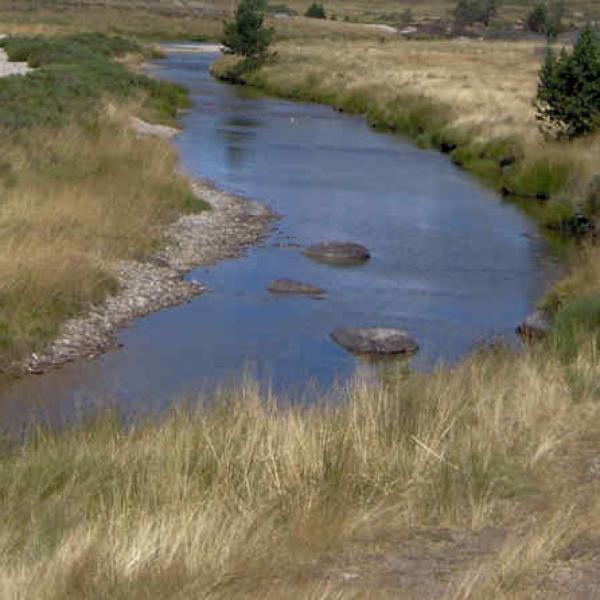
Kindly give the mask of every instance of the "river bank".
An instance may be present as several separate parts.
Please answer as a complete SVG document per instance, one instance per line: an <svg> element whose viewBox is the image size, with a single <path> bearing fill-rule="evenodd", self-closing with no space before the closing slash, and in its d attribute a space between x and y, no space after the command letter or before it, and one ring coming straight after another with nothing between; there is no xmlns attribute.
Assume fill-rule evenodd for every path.
<svg viewBox="0 0 600 600"><path fill-rule="evenodd" d="M5 38L1 41L0 74L16 76L0 78L0 92L3 98L0 114L6 149L0 171L0 188L4 196L0 224L3 233L0 264L2 279L0 319L1 371L11 374L39 373L82 357L93 357L113 346L117 329L133 318L186 300L204 290L202 285L184 280L184 275L195 266L235 256L265 235L271 215L256 204L219 192L206 183L181 176L175 152L166 138L175 130L141 121L138 116L160 123L173 124L180 109L188 104L184 89L128 71L119 61L146 51L132 41L95 34L80 34L61 38Z"/></svg>
<svg viewBox="0 0 600 600"><path fill-rule="evenodd" d="M7 371L12 375L27 373L39 374L81 358L92 359L116 346L118 331L134 319L186 301L208 290L199 282L183 278L193 268L212 265L218 261L239 257L248 246L257 244L265 238L275 215L258 203L218 191L206 182L194 181L189 183L195 196L210 208L197 214L182 215L173 223L165 227L163 248L143 261L121 261L107 268L116 281L116 292L100 303L83 309L83 314L62 324L55 340L25 359L12 364Z"/></svg>
<svg viewBox="0 0 600 600"><path fill-rule="evenodd" d="M452 161L507 196L525 199L527 208L544 226L568 236L592 232L597 220L594 153L589 147L598 145L598 136L571 142L550 142L543 139L537 127L532 106L540 64L545 50L531 43L481 42L465 40L416 42L394 39L375 41L355 40L351 45L328 39L316 40L308 37L301 41L281 41L275 47L274 57L258 69L240 72L240 61L234 56L225 56L213 65L212 72L218 78L254 86L276 96L326 104L340 111L364 115L374 128L405 135L423 147L430 147L449 155ZM507 61L516 67L506 72Z"/></svg>
<svg viewBox="0 0 600 600"><path fill-rule="evenodd" d="M333 399L326 394L313 403L293 405L252 383L223 390L195 403L197 388L184 403L177 394L171 410L132 423L116 412L97 413L62 430L29 427L21 440L4 439L0 459L0 486L2 502L0 595L17 599L242 597L257 598L339 597L508 598L592 596L599 588L597 562L600 535L598 441L600 427L598 337L594 325L600 269L596 248L577 255L579 265L562 284L555 327L547 339L518 353L497 343L479 349L453 366L439 366L426 374L399 368L378 381L353 380ZM308 169L296 146L270 136L284 126L300 134L313 122L303 146L310 157L323 148L371 174L337 166L348 186L338 195L325 185L314 202L335 212L318 215L319 235L331 233L339 218L381 213L389 229L371 231L372 241L402 239L398 255L409 268L455 220L457 203L476 188L459 187L454 199L424 212L412 185L395 217L413 207L406 232L413 232L421 214L425 243L398 234L396 223L373 202L384 194L359 186L380 166L383 172L405 161L419 183L451 166L434 153L413 155L400 145L387 157L370 137L357 161L357 142L370 131L354 123L358 136L334 138L329 120L314 111L298 126L299 114L288 107L256 105L250 114L240 112L237 99L208 97L200 112L211 114L214 138L223 141L225 171L264 182L257 140L268 139L271 156L286 153L292 177L306 172L309 182L280 178L281 195L291 196L290 209L301 204L291 191L302 186L314 197L313 180L328 182L333 171L324 160ZM120 121L108 133L103 147L119 153L108 165L94 161L95 170L107 170L110 177L94 181L105 201L114 176L131 177L132 164L120 165L138 147L135 165L145 165L136 187L163 165L163 176L174 177L172 148L155 140L136 140ZM525 235L504 230L500 200L491 198L498 209L442 245L422 272L433 270L445 256L453 266L458 257L480 258L487 246L481 242L467 248L458 244L478 232L487 243L493 232L505 240L474 275L485 291L499 280L494 268L506 253L507 239L521 249ZM298 300L286 314L279 300L268 299L258 269L244 272L232 264L232 279L251 280L275 330L302 309L326 306L326 301ZM392 306L406 307L396 290L411 287L417 305L434 296L420 279L409 280L396 262L383 278L394 283ZM241 286L229 293L235 316L216 331L233 338L240 323L256 324L253 341L267 335L252 313L239 313ZM329 298L351 271L322 271ZM428 191L436 198L465 175L450 167L448 176ZM368 286L358 280L358 295L371 306L379 296L367 271ZM164 219L139 224L140 238L164 233ZM143 203L111 220L102 237L143 208ZM183 240L170 264L175 270L188 264L181 251L195 249ZM184 331L192 328L186 312L174 336L181 347ZM162 256L134 236L136 254ZM217 320L226 294L215 300L206 322ZM348 201L354 188L363 198L364 214ZM205 144L207 129L199 128L187 142ZM275 265L290 267L299 254L293 238L287 262ZM467 217L486 201L478 197L460 214ZM159 368L159 361L143 361L142 377ZM190 240L196 240L195 217L208 215L190 213ZM262 139L256 132L269 119L273 128ZM156 329L164 344L172 321ZM440 312L447 319L448 296L442 296ZM190 367L197 372L201 358L194 351ZM408 176L387 186L395 190L407 184ZM488 319L495 304L480 302ZM153 179L142 200L161 182ZM123 195L110 194L121 209ZM228 107L220 119L214 107ZM210 156L191 152L198 161ZM386 206L399 207L395 197Z"/></svg>

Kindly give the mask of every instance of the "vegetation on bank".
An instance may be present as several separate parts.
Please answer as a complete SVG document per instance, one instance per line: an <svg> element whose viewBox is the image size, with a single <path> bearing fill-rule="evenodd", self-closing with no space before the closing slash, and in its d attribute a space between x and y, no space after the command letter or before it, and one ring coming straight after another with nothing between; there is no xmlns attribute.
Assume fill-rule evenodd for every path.
<svg viewBox="0 0 600 600"><path fill-rule="evenodd" d="M54 337L61 323L114 289L113 269L116 261L144 257L160 244L162 227L182 211L199 209L200 205L181 176L176 174L176 155L166 142L138 139L130 129L131 114L141 114L162 121L173 119L178 106L184 105L187 99L184 90L135 73L115 61L141 49L138 45L119 38L85 34L58 38L12 38L1 42L12 59L25 60L39 68L27 75L0 79L0 124L4 149L0 165L0 282L0 367Z"/></svg>
<svg viewBox="0 0 600 600"><path fill-rule="evenodd" d="M256 67L257 61L265 57L273 39L274 33L273 29L264 26L264 12L257 0L241 0L238 5L234 20L224 22L223 33L221 41L227 52L243 57Z"/></svg>
<svg viewBox="0 0 600 600"><path fill-rule="evenodd" d="M10 77L0 79L0 126L11 128L38 126L62 126L68 119L94 120L103 98L110 96L119 101L142 99L147 114L164 121L173 120L178 109L187 104L186 90L131 71L113 59L133 54L141 55L143 48L136 43L119 37L108 37L101 34L77 34L70 36L55 38L33 37L17 37L0 40L0 47L5 48L10 60L24 62L37 69L24 77Z"/></svg>
<svg viewBox="0 0 600 600"><path fill-rule="evenodd" d="M456 42L356 41L349 46L333 41L308 39L303 42L281 42L276 45L277 60L270 61L259 69L246 71L239 79L281 96L329 104L341 111L365 114L372 126L408 135L423 147L433 147L449 154L452 160L508 195L544 200L534 210L544 224L569 234L585 233L598 217L598 207L594 199L598 169L594 150L600 143L598 135L581 140L554 142L544 139L538 129L532 108L541 60L533 45L526 43ZM213 74L224 78L237 67L234 59L226 57L213 66Z"/></svg>
<svg viewBox="0 0 600 600"><path fill-rule="evenodd" d="M380 384L356 382L335 399L310 407L284 407L249 384L190 408L175 407L172 413L127 427L112 413L58 433L32 430L24 444L6 445L0 457L0 504L4 517L0 530L0 596L15 598L102 598L293 597L312 592L326 598L368 590L377 585L395 597L393 583L370 583L369 577L380 568L382 548L393 561L394 539L411 548L410 530L429 531L432 546L456 532L486 529L520 532L517 537L506 536L504 551L487 558L475 552L463 566L460 546L447 549L457 560L443 576L444 590L461 590L462 580L481 570L470 595L457 593L455 597L497 597L538 585L538 568L573 542L593 533L600 524L592 490L579 478L586 468L578 453L585 440L599 432L600 363L597 344L580 331L575 353L561 358L553 349L560 337L521 355L499 347L478 352L458 366L425 374L396 372ZM348 583L341 575L348 571L361 575ZM426 568L420 576L426 585L432 572Z"/></svg>
<svg viewBox="0 0 600 600"><path fill-rule="evenodd" d="M600 37L592 26L588 24L570 53L563 48L558 58L551 48L547 51L546 59L541 70L536 106L538 120L542 122L546 134L560 137L575 138L593 133L600 129Z"/></svg>

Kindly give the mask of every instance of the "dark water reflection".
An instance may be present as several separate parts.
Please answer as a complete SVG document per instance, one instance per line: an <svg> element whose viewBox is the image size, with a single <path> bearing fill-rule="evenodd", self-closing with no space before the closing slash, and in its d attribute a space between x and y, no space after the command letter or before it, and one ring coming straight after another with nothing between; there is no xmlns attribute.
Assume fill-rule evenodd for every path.
<svg viewBox="0 0 600 600"><path fill-rule="evenodd" d="M218 84L207 74L212 55L174 53L154 68L161 77L188 86L195 104L182 120L185 130L176 142L184 168L191 173L211 179L221 188L263 201L284 217L264 247L254 249L244 258L192 273L213 291L187 304L141 319L120 337L125 347L92 362L72 365L56 373L9 383L0 394L0 415L6 427L41 405L45 414L68 416L100 399L114 402L126 412L159 408L174 398L209 390L216 383L235 380L244 369L298 400L311 395L306 389L325 389L353 373L357 362L328 339L334 326L389 326L405 328L419 341L422 349L412 364L425 369L439 361L455 361L481 341L497 335L514 342L513 328L530 310L556 269L554 252L525 213L484 188L438 153L420 150L400 138L371 131L363 119L338 114L326 107L269 99L251 90ZM331 239L357 241L371 248L372 260L362 267L340 269L314 263L301 256L297 246ZM283 277L298 279L327 289L326 299L274 298L264 290L270 280Z"/></svg>

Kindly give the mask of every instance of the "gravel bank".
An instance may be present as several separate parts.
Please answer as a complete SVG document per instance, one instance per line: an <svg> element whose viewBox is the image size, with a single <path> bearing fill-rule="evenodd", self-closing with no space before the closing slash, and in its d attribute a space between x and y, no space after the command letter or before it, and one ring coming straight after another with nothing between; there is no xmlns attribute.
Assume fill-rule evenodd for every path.
<svg viewBox="0 0 600 600"><path fill-rule="evenodd" d="M238 257L251 245L261 242L269 231L274 215L270 210L255 202L226 194L215 189L208 183L197 181L191 184L197 196L211 205L212 210L182 216L165 231L166 245L146 262L123 261L111 267L119 285L117 292L98 305L91 306L84 316L67 321L61 328L58 337L42 351L10 366L9 373L16 376L30 373L39 374L81 358L91 359L116 346L118 331L133 319L186 301L207 290L201 283L183 278L194 267L211 265L221 260Z"/></svg>

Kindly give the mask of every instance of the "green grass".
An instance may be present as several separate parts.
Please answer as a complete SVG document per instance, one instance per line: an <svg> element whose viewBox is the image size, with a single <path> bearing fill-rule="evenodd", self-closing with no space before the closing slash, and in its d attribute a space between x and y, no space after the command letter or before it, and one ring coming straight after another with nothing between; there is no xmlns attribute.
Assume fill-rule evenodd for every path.
<svg viewBox="0 0 600 600"><path fill-rule="evenodd" d="M560 308L555 316L552 335L552 341L560 356L570 359L577 355L578 348L580 348L583 340L589 340L590 336L595 337L595 342L600 348L600 295L595 295L590 297L580 298L570 301Z"/></svg>
<svg viewBox="0 0 600 600"><path fill-rule="evenodd" d="M0 42L11 60L27 62L38 69L24 77L11 77L0 79L0 126L11 128L38 126L60 126L75 116L84 121L93 121L95 112L104 98L110 97L122 101L138 97L144 97L145 108L157 120L167 122L174 119L179 108L187 105L187 92L179 86L154 80L144 75L134 73L112 59L131 53L141 53L142 49L138 44L119 37L112 37L101 34L80 34L56 38L24 37L9 38Z"/></svg>

